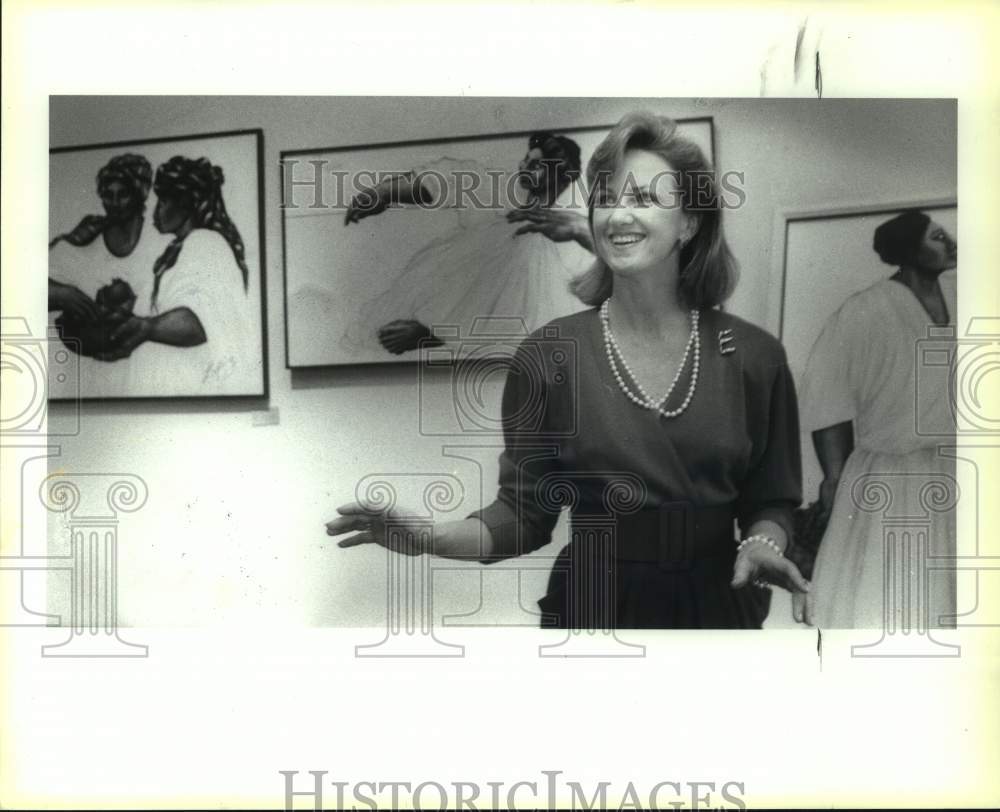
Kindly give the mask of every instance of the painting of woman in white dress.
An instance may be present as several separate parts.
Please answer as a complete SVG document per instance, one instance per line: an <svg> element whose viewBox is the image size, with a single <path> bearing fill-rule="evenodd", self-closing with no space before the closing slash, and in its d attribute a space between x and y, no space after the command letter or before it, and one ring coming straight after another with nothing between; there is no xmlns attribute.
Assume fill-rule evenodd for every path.
<svg viewBox="0 0 1000 812"><path fill-rule="evenodd" d="M373 334L385 351L399 356L423 346L439 346L456 337L460 340L473 334L477 319L505 318L529 331L579 305L553 295L553 281L564 286L592 260L589 227L583 214L559 203L581 173L580 148L572 138L542 131L529 136L526 153L514 173L491 170L473 161L444 158L401 174L394 174L354 196L343 219L346 227L398 205L421 206L431 218L445 208L459 211L458 227L424 245L407 260L387 289L365 304L344 339L361 347Z"/></svg>
<svg viewBox="0 0 1000 812"><path fill-rule="evenodd" d="M100 263L115 266L113 260L127 258L133 253L143 232L146 204L152 181L152 169L148 160L141 155L127 153L115 156L98 171L96 180L97 192L106 213L85 215L72 229L50 239L50 260L63 254L63 266ZM60 280L51 276L48 281L49 310L60 312L56 322L65 346L74 352L92 356L109 348L111 332L130 316L135 299L127 282L116 278L95 293L89 294L80 288L81 279Z"/></svg>
<svg viewBox="0 0 1000 812"><path fill-rule="evenodd" d="M49 243L49 311L65 347L78 354L76 390L82 398L143 397L185 397L262 394L264 389L259 285L258 234L251 230L253 252L244 244L244 229L230 211L228 191L234 179L239 219L258 226L257 138L241 138L229 170L222 166L227 154L221 138L184 146L209 148L199 158L177 153L178 143L152 143L139 155L131 152L115 156L98 171L98 189L106 215L76 216L73 227L59 228L69 215L74 196L68 187L71 180L85 171L89 151L60 153L53 181L63 192L51 198L50 214L56 235ZM50 381L50 392L56 397L73 391L64 381ZM146 205L155 200L151 217L146 217Z"/></svg>
<svg viewBox="0 0 1000 812"><path fill-rule="evenodd" d="M172 238L150 268L151 287L145 315L134 315L111 334L112 348L97 357L110 363L142 352L142 364L135 365L136 373L154 376L170 375L176 385L191 389L206 384L222 385L240 369L251 341L246 303L249 275L242 236L227 212L222 194L223 170L204 158L193 159L177 155L157 168L154 186L157 202L153 218L157 231Z"/></svg>
<svg viewBox="0 0 1000 812"><path fill-rule="evenodd" d="M909 209L877 225L872 245L880 261L895 270L847 299L826 322L809 355L801 394L803 427L810 431L823 476L818 495L823 521L828 520L816 558L811 593L793 606L796 619L826 628L921 629L954 626L956 614L955 572L922 573L921 556L947 561L956 555L955 458L939 451L940 437L919 433L917 415L937 426L955 425L947 386L918 385L917 348L929 329L955 327L957 297L957 243L946 227L922 210ZM899 554L890 541L893 533L913 535L907 543L908 555L899 565L913 592L901 603L894 596L892 563ZM927 516L923 543L916 530L896 526L872 506L883 498L895 518ZM928 488L943 497L929 510Z"/></svg>

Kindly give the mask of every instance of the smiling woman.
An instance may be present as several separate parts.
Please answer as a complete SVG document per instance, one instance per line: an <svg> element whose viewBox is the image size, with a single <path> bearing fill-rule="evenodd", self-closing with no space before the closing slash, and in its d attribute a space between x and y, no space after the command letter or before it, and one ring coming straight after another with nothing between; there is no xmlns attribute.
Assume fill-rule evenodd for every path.
<svg viewBox="0 0 1000 812"><path fill-rule="evenodd" d="M670 239L671 264L677 263L676 292L685 302L711 308L726 300L736 285L738 267L725 239L721 217L725 204L715 184L714 174L700 147L676 133L675 125L667 126L659 117L638 115L624 119L595 152L587 171L591 196L590 217L592 230L610 234L628 224L618 210L622 204L632 203L628 208L637 218L635 233L642 237L646 226L654 230L653 238ZM575 293L588 304L599 304L611 296L614 275L610 264L599 251L599 261L574 283ZM623 270L629 263L630 252L609 255ZM669 236L662 231L672 229Z"/></svg>
<svg viewBox="0 0 1000 812"><path fill-rule="evenodd" d="M620 121L596 151L587 169L591 192L588 221L598 262L576 282L575 292L591 309L550 322L520 345L507 378L502 404L505 441L497 500L463 521L437 525L431 542L417 519L407 542L386 534L387 521L406 527L407 513L358 502L342 506L327 530L332 536L361 529L341 547L374 542L406 554L430 553L486 563L534 551L548 543L563 506L571 510L571 542L557 557L546 596L539 602L543 625L582 628L759 628L768 612L770 584L801 592L810 587L783 553L791 534L791 512L801 499L798 418L794 388L780 343L762 330L716 308L732 290L737 267L723 236L719 197L713 181L705 196L706 160L698 147L678 134L672 120L648 114L633 114Z"/></svg>

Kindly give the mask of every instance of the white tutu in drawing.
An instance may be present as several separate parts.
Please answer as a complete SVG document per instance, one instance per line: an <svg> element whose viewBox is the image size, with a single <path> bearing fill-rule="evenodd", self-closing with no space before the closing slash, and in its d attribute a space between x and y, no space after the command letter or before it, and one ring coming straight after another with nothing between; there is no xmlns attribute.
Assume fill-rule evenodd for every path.
<svg viewBox="0 0 1000 812"><path fill-rule="evenodd" d="M437 336L445 332L436 328L451 328L460 337L469 336L478 317L502 317L531 331L552 319L583 309L583 305L568 292L568 282L593 260L589 253L575 244L555 243L536 233L514 237L517 225L508 222L503 213L486 213L475 222L428 243L410 259L388 289L361 307L357 321L346 331L345 340L352 348L378 348L377 329L396 320L412 320L434 329Z"/></svg>

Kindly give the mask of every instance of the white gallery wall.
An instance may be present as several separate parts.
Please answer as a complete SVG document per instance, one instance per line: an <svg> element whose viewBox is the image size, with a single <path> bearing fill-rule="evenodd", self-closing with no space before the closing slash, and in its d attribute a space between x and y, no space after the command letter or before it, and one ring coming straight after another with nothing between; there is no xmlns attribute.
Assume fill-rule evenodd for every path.
<svg viewBox="0 0 1000 812"><path fill-rule="evenodd" d="M746 206L728 213L727 231L743 273L729 310L766 326L772 261L776 210L944 198L957 195L954 102L851 100L450 99L125 96L119 97L53 97L50 106L51 147L257 128L264 132L266 282L270 396L268 400L141 403L84 403L80 408L80 434L61 437L59 455L31 463L43 471L133 473L144 479L150 494L143 509L121 519L119 554L119 620L122 625L187 625L236 624L383 625L386 614L386 553L372 546L342 551L323 532L337 505L352 500L357 483L371 472L394 474L404 500L417 495L419 473L452 473L464 487L464 502L449 518L459 518L495 495L496 448L469 454L477 461L444 456L441 439L419 435L419 409L452 409L450 379L445 372L433 376L418 398L416 365L349 367L293 372L284 368L279 152L284 150L610 123L637 106L677 117L713 116L719 170L745 172ZM436 613L470 613L484 602L477 623L531 622L516 606L516 581L475 564L453 566L435 577ZM520 600L529 607L543 592L546 572L541 568L524 573ZM52 517L48 534L49 554L66 554L70 546L64 520ZM66 430L75 418L75 405L52 404L49 414L50 433ZM50 606L61 610L65 584L53 573L49 585ZM786 604L776 602L772 624L785 625ZM887 273L872 253L872 280ZM836 255L821 272L838 273ZM538 555L554 555L563 537Z"/></svg>

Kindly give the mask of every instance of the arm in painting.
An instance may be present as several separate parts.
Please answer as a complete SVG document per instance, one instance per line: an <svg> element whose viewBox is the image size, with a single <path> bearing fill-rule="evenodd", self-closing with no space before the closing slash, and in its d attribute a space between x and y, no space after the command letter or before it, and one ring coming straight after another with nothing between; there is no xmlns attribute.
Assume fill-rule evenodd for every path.
<svg viewBox="0 0 1000 812"><path fill-rule="evenodd" d="M148 319L150 326L148 340L169 345L183 347L196 346L205 342L207 338L201 322L195 313L186 307L178 307L162 314Z"/></svg>
<svg viewBox="0 0 1000 812"><path fill-rule="evenodd" d="M207 339L203 326L195 313L186 307L178 307L154 317L133 316L113 331L110 337L114 347L110 352L94 355L98 360L113 361L129 357L136 348L147 341L180 347L192 347L204 343Z"/></svg>
<svg viewBox="0 0 1000 812"><path fill-rule="evenodd" d="M374 185L361 188L354 194L348 206L345 216L344 224L349 225L367 217L379 214L392 205L406 205L427 204L434 201L427 189L412 172L390 174Z"/></svg>
<svg viewBox="0 0 1000 812"><path fill-rule="evenodd" d="M854 448L853 427L852 421L845 421L813 432L812 437L816 454L823 472L824 478L820 486L820 500L823 506L824 514L828 515L832 509L835 495L844 465Z"/></svg>
<svg viewBox="0 0 1000 812"><path fill-rule="evenodd" d="M98 311L96 303L90 297L74 286L58 282L50 278L48 282L48 311L61 311L69 313L78 320L86 322L96 322L98 318Z"/></svg>
<svg viewBox="0 0 1000 812"><path fill-rule="evenodd" d="M539 233L554 242L564 242L575 241L583 248L593 254L594 249L588 219L578 212L548 207L514 209L506 215L509 222L524 222L516 231L515 236L532 233Z"/></svg>

